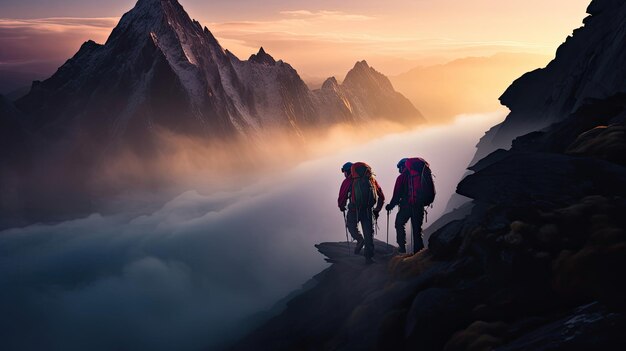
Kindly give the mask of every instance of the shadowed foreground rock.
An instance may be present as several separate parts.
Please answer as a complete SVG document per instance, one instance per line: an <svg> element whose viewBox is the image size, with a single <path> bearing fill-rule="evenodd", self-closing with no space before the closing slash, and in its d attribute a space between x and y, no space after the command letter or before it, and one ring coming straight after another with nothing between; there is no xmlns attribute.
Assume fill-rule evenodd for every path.
<svg viewBox="0 0 626 351"><path fill-rule="evenodd" d="M317 285L288 302L286 310L254 332L233 348L233 350L252 350L256 349L275 350L317 349L336 348L350 340L350 329L363 327L358 324L371 322L362 320L360 306L374 294L378 293L388 280L387 265L392 255L392 247L375 240L375 264L365 265L363 255L353 255L354 243L352 243L349 251L346 243L323 243L316 246L321 253L327 257L327 261L333 263L330 267L314 277Z"/></svg>

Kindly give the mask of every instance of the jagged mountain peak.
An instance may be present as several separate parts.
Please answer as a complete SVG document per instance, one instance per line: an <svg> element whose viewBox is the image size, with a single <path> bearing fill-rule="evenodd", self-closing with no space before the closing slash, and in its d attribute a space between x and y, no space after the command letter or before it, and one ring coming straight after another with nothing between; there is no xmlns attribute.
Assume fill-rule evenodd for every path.
<svg viewBox="0 0 626 351"><path fill-rule="evenodd" d="M340 85L334 76L326 79L322 85L321 89L324 90L334 90Z"/></svg>
<svg viewBox="0 0 626 351"><path fill-rule="evenodd" d="M149 8L153 11L165 11L169 8L177 8L182 9L182 5L176 0L138 0L134 8L132 9L144 9Z"/></svg>
<svg viewBox="0 0 626 351"><path fill-rule="evenodd" d="M368 64L366 60L361 60L363 61L357 61L354 66L353 69L354 70L367 70L371 68Z"/></svg>
<svg viewBox="0 0 626 351"><path fill-rule="evenodd" d="M368 64L365 60L357 61L354 66L347 74L342 84L351 87L355 87L368 88L373 87L390 91L394 90L390 81L387 77L370 66Z"/></svg>
<svg viewBox="0 0 626 351"><path fill-rule="evenodd" d="M263 47L260 47L260 48L257 54L254 54L250 56L249 61L252 62L262 64L274 65L276 62L275 60L271 55L267 54Z"/></svg>
<svg viewBox="0 0 626 351"><path fill-rule="evenodd" d="M98 49L104 45L100 44L99 44L92 40L88 40L82 44L77 53L77 55L86 53L91 52Z"/></svg>
<svg viewBox="0 0 626 351"><path fill-rule="evenodd" d="M151 33L157 33L171 28L181 32L181 31L198 34L202 32L202 26L196 21L191 19L180 3L175 0L139 0L133 8L122 16L119 23L112 32L106 44L134 35L140 37L144 37Z"/></svg>

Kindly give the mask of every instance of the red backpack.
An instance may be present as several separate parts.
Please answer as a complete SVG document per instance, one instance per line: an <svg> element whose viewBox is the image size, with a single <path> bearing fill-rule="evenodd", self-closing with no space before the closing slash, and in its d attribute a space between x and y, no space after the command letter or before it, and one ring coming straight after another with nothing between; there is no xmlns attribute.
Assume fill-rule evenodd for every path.
<svg viewBox="0 0 626 351"><path fill-rule="evenodd" d="M377 203L378 199L376 188L372 171L370 166L362 162L357 162L352 165L351 170L352 185L351 196L351 203L357 208L371 208Z"/></svg>
<svg viewBox="0 0 626 351"><path fill-rule="evenodd" d="M408 190L408 203L412 205L428 206L433 203L435 196L435 189L433 180L433 176L428 163L421 158L411 158L406 161L405 166L409 173Z"/></svg>

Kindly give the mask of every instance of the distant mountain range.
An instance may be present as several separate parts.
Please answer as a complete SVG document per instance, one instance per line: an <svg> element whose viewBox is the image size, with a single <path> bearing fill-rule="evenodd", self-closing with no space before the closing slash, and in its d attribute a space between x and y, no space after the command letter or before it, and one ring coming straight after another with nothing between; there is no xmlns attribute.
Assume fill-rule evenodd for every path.
<svg viewBox="0 0 626 351"><path fill-rule="evenodd" d="M138 184L128 185L127 175L119 176L113 163L125 161L122 172L136 172L141 186L154 186L153 177L161 177L162 169L154 169L150 164L172 145L163 145L163 134L179 136L201 143L227 143L218 150L208 148L208 153L228 153L242 164L247 164L246 155L263 145L272 144L277 134L294 144L303 145L309 132L316 133L338 123L358 126L367 121L388 120L408 125L424 122L423 115L404 97L395 91L389 79L372 68L364 61L358 61L340 85L334 77L327 80L320 89L310 90L294 68L281 60L276 60L262 48L244 61L222 47L210 31L191 18L176 0L139 0L133 9L125 13L104 44L88 41L48 79L34 82L29 92L16 100L0 95L0 207L3 213L36 212L47 216L66 206L89 212L95 197L111 195L111 191L100 189L97 196L93 194L94 183L107 182L109 177L131 189ZM119 155L130 158L121 161Z"/></svg>
<svg viewBox="0 0 626 351"><path fill-rule="evenodd" d="M332 77L322 89L311 91L292 67L281 60L277 61L262 49L247 60L241 60L221 46L209 30L190 18L177 0L139 0L134 8L123 16L104 45L89 41L49 79L34 83L29 93L14 102L18 115L5 115L0 118L19 120L19 125L30 134L52 140L85 137L107 144L117 140L149 140L152 130L159 128L188 135L211 138L228 138L234 135L251 135L269 128L279 128L299 135L308 128L317 128L340 122L356 123L363 120L390 119L397 122L415 124L423 121L422 114L405 98L396 92L387 78L373 69L364 61L358 62L346 77L344 84L338 85Z"/></svg>
<svg viewBox="0 0 626 351"><path fill-rule="evenodd" d="M405 73L389 77L396 89L408 98L427 116L430 122L446 121L460 114L471 113L486 113L495 111L501 107L497 99L515 79L527 71L544 66L549 62L550 56L524 53L499 53L488 57L468 57L454 60L443 64L417 67Z"/></svg>

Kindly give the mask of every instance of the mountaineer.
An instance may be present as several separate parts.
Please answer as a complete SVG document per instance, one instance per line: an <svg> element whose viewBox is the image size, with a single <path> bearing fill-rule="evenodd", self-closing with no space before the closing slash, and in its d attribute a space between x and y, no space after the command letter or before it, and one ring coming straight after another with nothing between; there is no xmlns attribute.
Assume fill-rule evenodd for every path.
<svg viewBox="0 0 626 351"><path fill-rule="evenodd" d="M406 253L406 234L405 225L411 219L413 249L413 253L417 253L424 248L422 236L422 225L424 217L424 207L432 204L435 196L435 189L429 164L423 158L403 158L397 163L397 167L400 174L397 178L394 188L393 196L389 204L384 208L389 212L398 204L399 210L396 216L395 225L397 235L398 253Z"/></svg>
<svg viewBox="0 0 626 351"><path fill-rule="evenodd" d="M377 219L384 203L384 195L381 188L375 179L370 166L363 162L349 163L344 164L341 170L345 177L341 185L338 200L338 205L341 212L343 212L346 226L351 235L357 242L354 252L358 254L364 246L365 248L365 258L367 264L373 263L374 249L373 237L374 233L374 223L373 219ZM358 229L359 221L363 232L363 237Z"/></svg>

